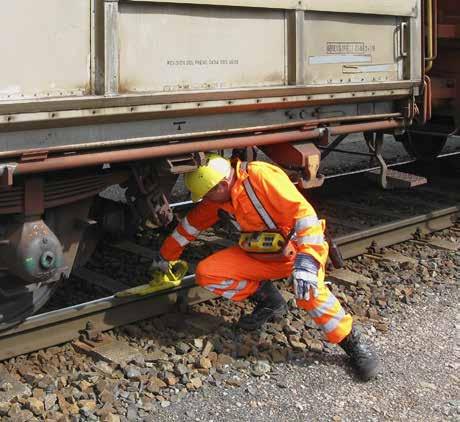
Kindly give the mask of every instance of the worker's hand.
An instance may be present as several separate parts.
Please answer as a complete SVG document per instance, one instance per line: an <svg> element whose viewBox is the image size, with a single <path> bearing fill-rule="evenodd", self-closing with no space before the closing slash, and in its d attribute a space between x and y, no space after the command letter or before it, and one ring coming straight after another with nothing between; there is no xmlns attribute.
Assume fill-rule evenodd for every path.
<svg viewBox="0 0 460 422"><path fill-rule="evenodd" d="M293 286L296 299L306 300L310 300L310 293L314 297L318 297L318 280L316 275L310 272L304 270L300 270L294 269L292 276Z"/></svg>
<svg viewBox="0 0 460 422"><path fill-rule="evenodd" d="M163 272L164 273L168 272L170 265L169 261L165 260L159 253L153 260L150 269L150 271L154 271L159 270Z"/></svg>
<svg viewBox="0 0 460 422"><path fill-rule="evenodd" d="M298 253L295 260L292 278L295 295L297 299L306 300L310 300L310 293L314 297L318 297L318 274L320 265L313 256L305 253Z"/></svg>

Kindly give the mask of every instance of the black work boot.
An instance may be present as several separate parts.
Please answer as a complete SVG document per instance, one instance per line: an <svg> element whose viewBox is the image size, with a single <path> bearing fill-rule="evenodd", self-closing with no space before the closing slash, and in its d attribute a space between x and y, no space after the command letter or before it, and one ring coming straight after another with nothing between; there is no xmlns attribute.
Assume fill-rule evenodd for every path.
<svg viewBox="0 0 460 422"><path fill-rule="evenodd" d="M238 322L238 327L249 331L259 329L266 323L283 317L287 311L287 306L286 302L276 287L270 280L262 283L256 293L249 299L257 304L250 315L243 315Z"/></svg>
<svg viewBox="0 0 460 422"><path fill-rule="evenodd" d="M367 381L375 377L378 372L378 359L376 354L372 347L362 342L360 332L354 326L349 335L338 344L340 345L350 358L352 367L363 381Z"/></svg>

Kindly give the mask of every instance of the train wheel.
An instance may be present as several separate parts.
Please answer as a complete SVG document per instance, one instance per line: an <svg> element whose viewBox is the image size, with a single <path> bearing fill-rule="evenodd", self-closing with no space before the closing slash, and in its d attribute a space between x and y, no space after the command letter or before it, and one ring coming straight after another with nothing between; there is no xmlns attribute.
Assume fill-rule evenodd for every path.
<svg viewBox="0 0 460 422"><path fill-rule="evenodd" d="M435 159L441 152L445 145L447 140L447 136L435 136L427 134L419 134L421 133L413 134L408 131L403 135L396 136L396 139L401 142L409 155L414 158L421 161L429 161Z"/></svg>
<svg viewBox="0 0 460 422"><path fill-rule="evenodd" d="M455 128L455 124L453 120L450 116L443 116L437 115L432 118L430 122L423 126L416 126L412 129L417 131L417 133L412 133L408 131L402 135L395 136L396 140L401 142L408 153L414 158L421 161L430 161L436 158L441 152L447 141L447 134L451 133ZM428 132L425 134L420 132L424 131ZM440 134L438 135L433 135L433 133Z"/></svg>
<svg viewBox="0 0 460 422"><path fill-rule="evenodd" d="M24 289L24 293L20 293L13 296L7 296L0 294L0 330L5 330L19 324L27 318L35 313L47 303L57 287L58 282L39 286L31 291Z"/></svg>

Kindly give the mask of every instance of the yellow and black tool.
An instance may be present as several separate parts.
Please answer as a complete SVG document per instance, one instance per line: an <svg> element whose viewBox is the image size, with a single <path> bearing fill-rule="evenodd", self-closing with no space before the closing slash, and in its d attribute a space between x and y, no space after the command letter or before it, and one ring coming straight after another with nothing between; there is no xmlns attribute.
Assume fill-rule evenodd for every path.
<svg viewBox="0 0 460 422"><path fill-rule="evenodd" d="M115 296L120 298L132 296L143 296L179 286L181 283L188 270L188 265L185 261L180 260L176 261L170 261L169 264L168 271L164 272L158 269L153 272L151 281L147 284L135 287L116 293Z"/></svg>
<svg viewBox="0 0 460 422"><path fill-rule="evenodd" d="M279 233L275 232L254 232L250 233L242 233L239 240L239 246L247 252L254 253L276 253L282 251L282 250L286 243L286 241L283 236Z"/></svg>

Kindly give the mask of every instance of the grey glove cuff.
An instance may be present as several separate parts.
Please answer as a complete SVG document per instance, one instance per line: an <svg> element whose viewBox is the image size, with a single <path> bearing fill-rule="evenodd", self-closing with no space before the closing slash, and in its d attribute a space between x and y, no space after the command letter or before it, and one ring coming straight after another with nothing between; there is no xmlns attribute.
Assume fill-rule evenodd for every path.
<svg viewBox="0 0 460 422"><path fill-rule="evenodd" d="M315 258L310 255L303 253L298 253L295 260L294 265L294 269L297 270L301 270L306 271L310 273L317 274L319 269L320 265L316 260Z"/></svg>

